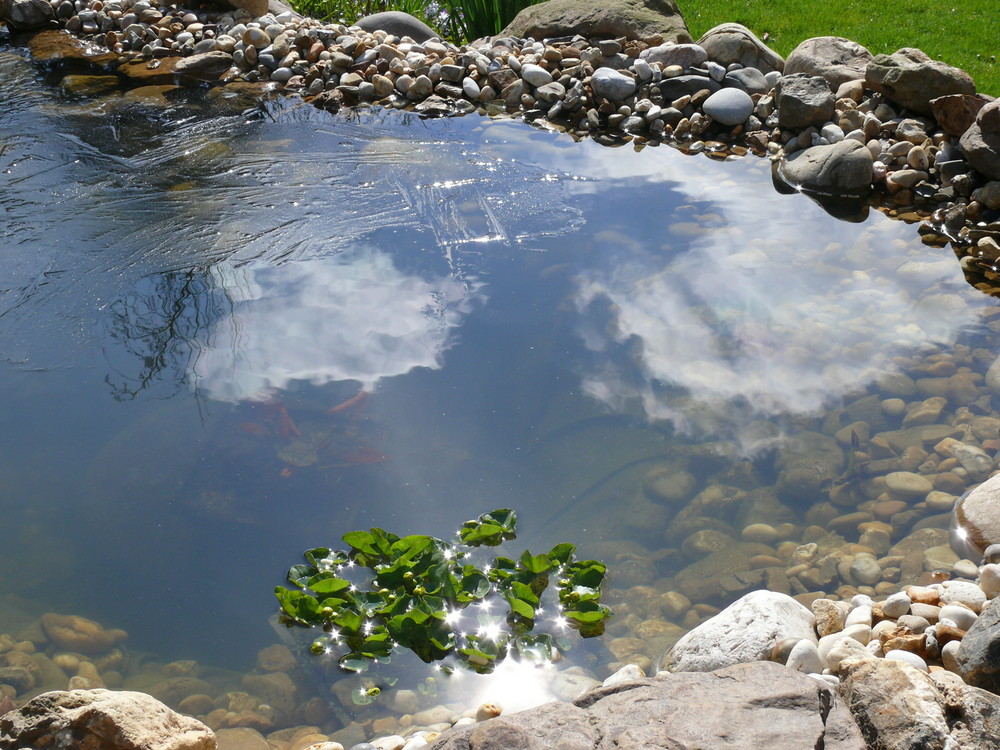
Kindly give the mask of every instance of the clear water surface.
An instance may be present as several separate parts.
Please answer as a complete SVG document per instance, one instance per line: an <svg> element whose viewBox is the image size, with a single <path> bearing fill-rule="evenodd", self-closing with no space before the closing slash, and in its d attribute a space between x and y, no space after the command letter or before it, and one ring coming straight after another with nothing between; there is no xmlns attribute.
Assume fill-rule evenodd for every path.
<svg viewBox="0 0 1000 750"><path fill-rule="evenodd" d="M639 541L650 551L666 545L660 529L641 528L615 478L675 451L703 445L726 461L759 455L761 419L788 435L867 388L901 358L983 341L983 316L995 303L967 286L950 252L922 246L914 228L874 213L863 223L838 222L806 197L775 193L766 160L690 157L669 148L603 147L515 122L478 117L428 120L390 109L327 114L289 98L245 113L214 109L194 95L163 106L128 100L73 100L10 47L0 53L0 389L0 609L0 624L43 610L80 614L128 631L130 648L237 669L251 668L256 651L274 641L272 588L308 546L335 545L344 532L377 524L405 533L446 533L466 519L496 507L514 507L527 545ZM360 410L326 413L363 389L371 392Z"/></svg>

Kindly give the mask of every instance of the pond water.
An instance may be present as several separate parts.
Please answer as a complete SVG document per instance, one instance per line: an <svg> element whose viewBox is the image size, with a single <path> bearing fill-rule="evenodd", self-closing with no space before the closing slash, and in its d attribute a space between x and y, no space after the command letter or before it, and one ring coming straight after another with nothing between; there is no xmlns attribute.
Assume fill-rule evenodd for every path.
<svg viewBox="0 0 1000 750"><path fill-rule="evenodd" d="M82 615L129 632L128 648L239 671L252 669L257 652L278 639L267 618L276 610L272 590L308 546L337 545L344 532L378 524L401 533L449 534L460 522L496 507L513 507L520 516L519 548L573 541L611 564L613 593L668 581L689 563L664 502L686 502L707 486L774 487L779 470L774 451L803 432L829 432L861 418L846 405L889 398L885 378L947 360L971 375L970 403L982 397L996 303L967 285L951 251L923 246L914 227L873 212L863 223L840 222L804 196L775 193L766 159L717 161L667 148L606 147L511 121L478 117L426 120L407 112L374 108L331 115L289 98L241 113L214 108L196 91L163 106L132 99L70 99L26 61L22 49L0 48L0 211L3 229L0 293L0 519L0 632L11 631L47 610ZM792 521L799 539L810 508L829 499L784 493L773 526ZM656 476L673 477L682 488L650 494ZM363 390L370 394L358 406L327 413ZM872 432L899 426L883 416Z"/></svg>

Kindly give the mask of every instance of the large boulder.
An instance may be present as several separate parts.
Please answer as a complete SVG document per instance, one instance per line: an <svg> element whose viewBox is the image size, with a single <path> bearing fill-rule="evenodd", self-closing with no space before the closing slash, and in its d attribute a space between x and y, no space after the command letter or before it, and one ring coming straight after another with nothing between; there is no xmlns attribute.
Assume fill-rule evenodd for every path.
<svg viewBox="0 0 1000 750"><path fill-rule="evenodd" d="M422 43L430 39L439 36L437 32L425 23L412 15L399 11L386 11L366 16L353 24L366 31L372 32L382 30L398 37L408 36L418 43Z"/></svg>
<svg viewBox="0 0 1000 750"><path fill-rule="evenodd" d="M970 166L991 179L1000 179L1000 101L993 101L981 108L977 114L975 123L961 137L960 144Z"/></svg>
<svg viewBox="0 0 1000 750"><path fill-rule="evenodd" d="M869 150L860 141L844 140L831 145L818 145L792 154L778 165L777 174L785 183L805 192L842 198L863 197L871 192L873 159ZM820 485L836 476L832 458L823 467L798 461L783 468L779 486L786 495L797 495L805 499L806 494L817 500Z"/></svg>
<svg viewBox="0 0 1000 750"><path fill-rule="evenodd" d="M217 744L213 732L199 721L175 712L145 693L96 689L47 692L35 697L23 706L0 717L0 750L19 750L23 748L71 748L80 750L216 750Z"/></svg>
<svg viewBox="0 0 1000 750"><path fill-rule="evenodd" d="M841 693L870 747L904 750L921 750L928 748L993 748L1000 733L1000 698L977 688L964 685L958 677L949 673L937 673L932 676L904 662L888 659L864 658L841 662Z"/></svg>
<svg viewBox="0 0 1000 750"><path fill-rule="evenodd" d="M994 693L1000 693L1000 598L996 598L988 603L962 640L957 655L958 671L967 683Z"/></svg>
<svg viewBox="0 0 1000 750"><path fill-rule="evenodd" d="M745 67L755 68L763 73L783 70L785 62L781 56L765 44L748 28L738 23L725 23L708 30L697 43L706 50L711 59L725 66L737 63Z"/></svg>
<svg viewBox="0 0 1000 750"><path fill-rule="evenodd" d="M0 0L0 21L5 21L10 28L17 31L27 31L45 28L52 24L55 20L55 12L51 4L43 0Z"/></svg>
<svg viewBox="0 0 1000 750"><path fill-rule="evenodd" d="M978 560L989 545L1000 542L1000 475L988 479L962 497L953 510L950 538L951 545L957 553Z"/></svg>
<svg viewBox="0 0 1000 750"><path fill-rule="evenodd" d="M808 39L800 43L789 55L785 62L784 74L800 73L823 77L834 91L846 81L864 79L867 65L874 58L869 50L856 42L840 37L826 36Z"/></svg>
<svg viewBox="0 0 1000 750"><path fill-rule="evenodd" d="M823 77L804 74L785 74L778 83L776 89L778 122L781 127L792 129L804 129L810 126L821 126L833 117L836 99L828 83Z"/></svg>
<svg viewBox="0 0 1000 750"><path fill-rule="evenodd" d="M767 659L776 643L787 638L798 640L806 639L816 642L814 614L799 602L787 595L765 590L757 590L745 595L716 615L687 633L671 649L664 658L663 668L673 672L706 672L737 664Z"/></svg>
<svg viewBox="0 0 1000 750"><path fill-rule="evenodd" d="M428 750L536 750L590 748L601 750L679 750L686 748L763 748L781 750L821 747L831 750L864 750L865 745L859 731L834 690L805 675L771 662L754 662L707 673L664 674L600 688L577 699L575 705L551 704L445 732Z"/></svg>
<svg viewBox="0 0 1000 750"><path fill-rule="evenodd" d="M510 24L501 32L500 36L532 37L537 40L579 34L592 38L614 38L645 39L659 35L666 41L689 43L693 41L674 0L548 0L521 10Z"/></svg>
<svg viewBox="0 0 1000 750"><path fill-rule="evenodd" d="M868 88L881 93L897 104L922 114L931 114L930 100L950 94L976 94L976 88L972 77L962 70L931 58L919 49L903 48L890 55L880 54L872 59L865 70L865 81Z"/></svg>

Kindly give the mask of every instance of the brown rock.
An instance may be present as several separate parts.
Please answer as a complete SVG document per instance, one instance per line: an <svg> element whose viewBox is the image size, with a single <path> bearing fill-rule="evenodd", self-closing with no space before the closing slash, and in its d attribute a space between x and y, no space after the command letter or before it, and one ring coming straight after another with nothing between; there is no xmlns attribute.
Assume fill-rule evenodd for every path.
<svg viewBox="0 0 1000 750"><path fill-rule="evenodd" d="M0 717L0 750L16 750L23 748L70 748L77 750L216 750L215 736L206 726L195 720L176 713L144 693L97 690L50 691L38 696L20 708Z"/></svg>
<svg viewBox="0 0 1000 750"><path fill-rule="evenodd" d="M127 78L132 84L149 85L163 85L176 84L177 80L175 69L183 58L177 56L154 59L150 61L140 60L135 60L124 63L119 67L117 72Z"/></svg>
<svg viewBox="0 0 1000 750"><path fill-rule="evenodd" d="M257 666L262 670L266 672L289 672L293 670L297 667L297 662L293 654L287 646L280 644L275 644L261 650L257 656Z"/></svg>
<svg viewBox="0 0 1000 750"><path fill-rule="evenodd" d="M947 134L954 136L962 136L975 122L976 116L980 110L989 100L980 95L962 94L950 94L930 100L931 112L938 123Z"/></svg>
<svg viewBox="0 0 1000 750"><path fill-rule="evenodd" d="M913 48L903 48L890 55L878 55L867 66L865 77L867 87L884 94L895 103L922 114L931 114L930 100L950 94L976 94L975 82L965 71L932 59L920 50Z"/></svg>
<svg viewBox="0 0 1000 750"><path fill-rule="evenodd" d="M114 69L120 62L120 58L111 52L96 52L82 41L61 30L45 30L34 35L28 44L32 58L49 66L65 68L77 68L83 71L105 71Z"/></svg>
<svg viewBox="0 0 1000 750"><path fill-rule="evenodd" d="M62 615L54 613L47 613L41 617L41 623L49 639L59 648L84 654L98 654L109 650L128 636L121 629L106 629L97 622L75 615Z"/></svg>
<svg viewBox="0 0 1000 750"><path fill-rule="evenodd" d="M549 0L521 10L510 24L500 32L501 36L531 37L540 40L545 38L581 34L588 37L642 39L660 35L665 42L690 43L692 38L673 0Z"/></svg>

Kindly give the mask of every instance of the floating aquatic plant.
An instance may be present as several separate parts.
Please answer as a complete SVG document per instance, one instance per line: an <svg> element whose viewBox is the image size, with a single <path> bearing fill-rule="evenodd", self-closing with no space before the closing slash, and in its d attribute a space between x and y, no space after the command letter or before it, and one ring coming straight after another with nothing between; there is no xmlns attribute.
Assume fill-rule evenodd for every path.
<svg viewBox="0 0 1000 750"><path fill-rule="evenodd" d="M498 509L463 524L454 543L427 535L398 536L379 528L350 532L342 537L349 550L311 549L304 553L306 563L291 566L287 579L295 588L276 587L280 621L288 627L314 627L322 631L309 648L314 654L335 656L342 670L361 673L375 663L390 663L393 654L410 650L427 664L447 659L478 673L488 673L508 655L539 661L552 661L559 646L551 632L533 632L540 622L560 631L572 629L587 638L601 635L612 610L599 602L607 566L595 560L575 560L573 544L563 543L542 554L523 553L518 559L496 556L485 566L472 563L475 548L496 546L515 538L516 515L512 509ZM547 614L541 600L553 576L556 580L557 602ZM439 665L440 671L449 674L455 667Z"/></svg>

